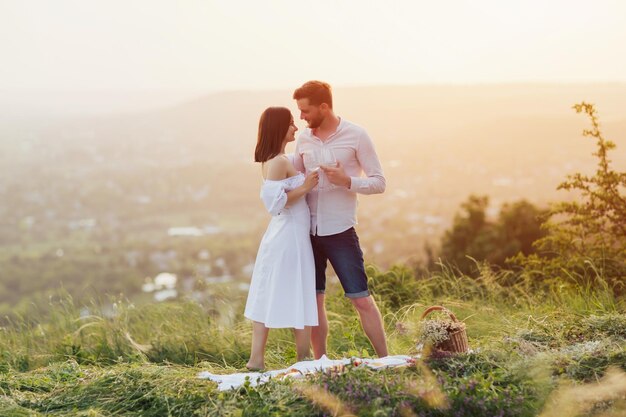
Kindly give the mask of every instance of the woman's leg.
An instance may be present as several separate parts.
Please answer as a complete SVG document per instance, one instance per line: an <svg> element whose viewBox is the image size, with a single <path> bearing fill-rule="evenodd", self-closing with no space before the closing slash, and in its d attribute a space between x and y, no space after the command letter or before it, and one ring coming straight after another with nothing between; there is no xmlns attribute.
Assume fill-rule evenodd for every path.
<svg viewBox="0 0 626 417"><path fill-rule="evenodd" d="M305 325L304 329L294 329L295 342L296 346L297 357L297 361L301 361L310 358L310 347L311 327Z"/></svg>
<svg viewBox="0 0 626 417"><path fill-rule="evenodd" d="M314 356L315 359L319 359L326 354L328 331L328 324L325 307L325 294L323 293L316 294L316 298L318 313L318 319L319 325L312 328L311 333L311 340Z"/></svg>
<svg viewBox="0 0 626 417"><path fill-rule="evenodd" d="M251 353L250 358L246 366L249 370L259 370L264 369L264 353L269 331L269 329L262 323L254 321L253 324Z"/></svg>

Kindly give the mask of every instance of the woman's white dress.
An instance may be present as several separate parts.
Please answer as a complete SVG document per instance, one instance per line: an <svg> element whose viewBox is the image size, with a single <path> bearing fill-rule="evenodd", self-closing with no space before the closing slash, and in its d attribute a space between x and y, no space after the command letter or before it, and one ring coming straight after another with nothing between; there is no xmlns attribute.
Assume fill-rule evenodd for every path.
<svg viewBox="0 0 626 417"><path fill-rule="evenodd" d="M304 196L288 207L284 207L287 201L287 192L302 185L305 177L300 173L295 176L279 181L265 180L261 189L261 198L272 217L260 244L254 268L244 315L249 319L263 323L268 328L292 328L301 329L305 326L318 326L315 282L315 266L309 234L310 228L310 218L309 209Z"/></svg>

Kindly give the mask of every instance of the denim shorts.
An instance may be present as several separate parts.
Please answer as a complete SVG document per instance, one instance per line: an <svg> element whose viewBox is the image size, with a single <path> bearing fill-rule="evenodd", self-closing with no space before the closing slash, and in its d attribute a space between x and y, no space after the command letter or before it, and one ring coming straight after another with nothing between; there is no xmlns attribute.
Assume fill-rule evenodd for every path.
<svg viewBox="0 0 626 417"><path fill-rule="evenodd" d="M315 260L316 278L316 293L324 293L326 285L326 269L329 260L338 277L344 290L346 298L358 298L370 296L367 283L367 277L364 266L363 255L355 229L352 227L343 232L337 234L326 236L311 235L311 241Z"/></svg>

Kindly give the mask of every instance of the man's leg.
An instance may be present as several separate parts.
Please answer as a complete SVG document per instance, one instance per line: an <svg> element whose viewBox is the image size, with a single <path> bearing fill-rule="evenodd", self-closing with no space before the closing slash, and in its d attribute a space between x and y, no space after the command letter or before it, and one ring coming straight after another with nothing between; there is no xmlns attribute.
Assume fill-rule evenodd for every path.
<svg viewBox="0 0 626 417"><path fill-rule="evenodd" d="M326 278L325 274L327 265L327 255L326 257L324 242L327 237L311 236L311 241L315 264L316 290L316 297L318 316L318 326L313 326L311 330L311 343L313 350L314 358L317 359L326 354L328 330L328 325L325 307L325 297L324 293L326 284Z"/></svg>
<svg viewBox="0 0 626 417"><path fill-rule="evenodd" d="M359 314L362 327L379 357L383 357L388 356L388 352L384 330L382 317L378 308L374 300L371 296L367 296L367 297L355 298L350 299Z"/></svg>
<svg viewBox="0 0 626 417"><path fill-rule="evenodd" d="M333 236L332 249L327 250L328 257L334 269L338 276L346 295L350 299L357 311L363 328L378 356L383 357L388 355L382 318L377 306L369 292L363 256L358 237L353 227L345 231Z"/></svg>
<svg viewBox="0 0 626 417"><path fill-rule="evenodd" d="M327 339L328 333L328 325L325 308L325 297L324 293L317 293L318 325L311 328L311 342L315 359L319 359L326 354Z"/></svg>

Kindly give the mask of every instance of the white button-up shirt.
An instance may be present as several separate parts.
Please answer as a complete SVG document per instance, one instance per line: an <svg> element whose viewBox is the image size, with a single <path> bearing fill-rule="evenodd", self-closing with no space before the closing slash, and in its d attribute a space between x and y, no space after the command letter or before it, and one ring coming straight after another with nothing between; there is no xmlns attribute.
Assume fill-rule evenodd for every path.
<svg viewBox="0 0 626 417"><path fill-rule="evenodd" d="M310 173L311 164L307 163L311 155L318 154L324 149L330 149L351 180L350 188L332 185L320 169L320 184L306 196L311 214L311 235L327 236L340 233L357 224L356 210L357 204L357 193L364 194L376 194L385 192L386 183L380 163L371 139L363 128L341 118L336 131L326 139L322 140L313 134L310 128L305 129L299 136L295 147L294 164L297 170Z"/></svg>

